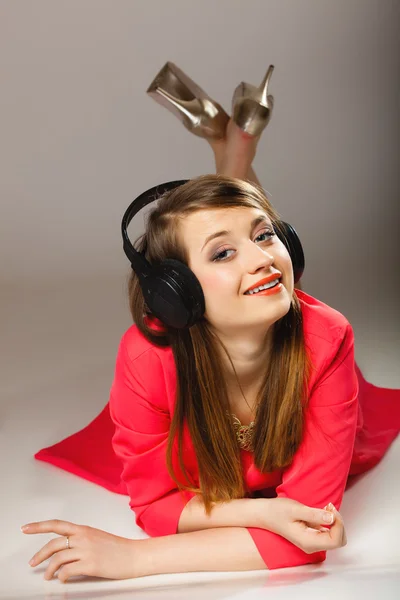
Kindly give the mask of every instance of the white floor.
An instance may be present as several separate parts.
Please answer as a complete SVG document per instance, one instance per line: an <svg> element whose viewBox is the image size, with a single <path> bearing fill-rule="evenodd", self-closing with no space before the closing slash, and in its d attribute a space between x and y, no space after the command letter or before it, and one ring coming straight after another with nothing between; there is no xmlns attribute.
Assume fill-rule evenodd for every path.
<svg viewBox="0 0 400 600"><path fill-rule="evenodd" d="M118 495L45 463L34 460L33 454L42 447L53 444L81 428L96 416L106 404L113 375L115 356L120 337L131 323L124 294L124 277L111 280L38 287L27 293L26 289L3 288L0 297L1 325L1 396L0 413L1 489L0 598L132 598L200 598L259 598L263 597L307 599L358 598L390 600L399 597L400 581L400 481L399 476L400 438L393 444L383 461L346 492L342 506L348 540L347 547L330 553L323 565L271 571L172 574L120 581L90 579L63 584L55 577L51 582L42 579L48 562L33 569L27 564L32 555L54 535L26 536L20 532L20 525L32 521L57 518L100 528L115 534L133 538L147 537L134 523L127 496ZM388 387L400 387L398 335L388 326L366 331L362 316L355 315L356 358L368 381ZM390 324L390 316L386 315L386 325Z"/></svg>

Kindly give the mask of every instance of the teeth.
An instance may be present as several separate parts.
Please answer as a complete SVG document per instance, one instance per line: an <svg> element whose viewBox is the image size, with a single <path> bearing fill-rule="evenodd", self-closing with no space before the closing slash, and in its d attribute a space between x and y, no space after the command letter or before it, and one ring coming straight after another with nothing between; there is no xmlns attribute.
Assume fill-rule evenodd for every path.
<svg viewBox="0 0 400 600"><path fill-rule="evenodd" d="M262 290L270 288L274 286L279 283L279 279L276 279L264 285L253 289L245 293L247 295L252 295Z"/></svg>

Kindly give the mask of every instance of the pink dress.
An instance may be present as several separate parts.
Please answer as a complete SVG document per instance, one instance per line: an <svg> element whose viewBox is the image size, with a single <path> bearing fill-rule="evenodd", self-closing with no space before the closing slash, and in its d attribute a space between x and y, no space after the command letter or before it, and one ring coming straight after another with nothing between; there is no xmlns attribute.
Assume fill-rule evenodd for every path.
<svg viewBox="0 0 400 600"><path fill-rule="evenodd" d="M287 497L316 508L322 508L331 501L339 511L345 489L353 476L369 470L381 460L400 430L400 391L377 387L365 381L354 360L354 335L351 325L341 313L303 291L295 290L302 308L305 340L315 368L309 383L309 402L306 414L303 440L289 468L263 473L256 469L251 451L241 450L244 481L248 496ZM170 347L162 348L152 345L133 324L122 337L119 347L109 401L99 415L81 430L61 441L36 453L34 458L50 463L102 486L114 492L129 495L129 506L135 514L137 524L150 536L162 536L177 533L179 519L184 506L195 494L191 492L180 493L168 473L165 459L169 427L174 409L177 378L173 353ZM268 570L325 561L326 551L307 554L279 535L257 527L247 527ZM185 465L195 484L199 485L197 461L188 428L184 427ZM158 319L152 318L148 323L156 328L163 327Z"/></svg>

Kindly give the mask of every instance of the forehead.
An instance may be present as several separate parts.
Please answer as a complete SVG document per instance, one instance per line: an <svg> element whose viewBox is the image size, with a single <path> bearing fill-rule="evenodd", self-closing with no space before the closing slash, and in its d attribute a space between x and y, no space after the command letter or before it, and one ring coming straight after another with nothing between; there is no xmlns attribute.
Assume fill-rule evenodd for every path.
<svg viewBox="0 0 400 600"><path fill-rule="evenodd" d="M195 232L199 235L206 236L221 228L228 229L238 229L241 227L247 227L250 222L257 217L262 216L270 223L271 220L267 213L258 208L248 207L227 207L229 208L203 209L186 216L182 223L182 227L183 233L191 233Z"/></svg>

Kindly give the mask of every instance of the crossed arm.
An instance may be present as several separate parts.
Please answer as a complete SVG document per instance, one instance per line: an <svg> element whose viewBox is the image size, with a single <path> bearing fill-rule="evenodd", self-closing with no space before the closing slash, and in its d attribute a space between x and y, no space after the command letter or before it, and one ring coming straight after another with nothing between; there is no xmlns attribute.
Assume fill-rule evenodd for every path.
<svg viewBox="0 0 400 600"><path fill-rule="evenodd" d="M141 549L137 566L141 575L206 570L224 571L270 569L320 562L326 558L326 550L308 554L281 536L261 527L260 510L268 506L263 498L238 499L215 507L210 517L206 516L201 501L190 491L184 499L166 470L165 455L171 417L163 404L164 394L160 400L160 382L165 381L164 367L159 356L151 348L135 358L129 356L128 343L122 338L118 353L115 376L110 397L110 414L115 425L113 449L123 462L122 478L126 482L137 524L151 537L140 541ZM358 386L354 368L354 336L350 325L338 329L336 339L327 341L322 351L325 358L318 379L311 394L303 439L291 465L283 472L282 483L276 487L277 497L290 498L305 505L320 508L331 502L340 509L351 461L358 410Z"/></svg>

